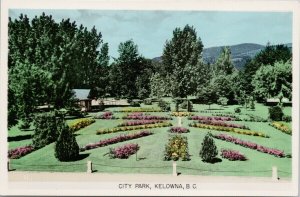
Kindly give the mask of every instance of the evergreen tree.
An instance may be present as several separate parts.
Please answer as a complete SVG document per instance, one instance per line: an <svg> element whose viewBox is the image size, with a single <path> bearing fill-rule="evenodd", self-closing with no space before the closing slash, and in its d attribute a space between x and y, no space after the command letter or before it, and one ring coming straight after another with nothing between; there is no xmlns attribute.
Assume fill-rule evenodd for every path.
<svg viewBox="0 0 300 197"><path fill-rule="evenodd" d="M60 161L70 161L75 160L78 158L79 154L79 147L76 141L76 139L75 137L68 126L67 126L65 122L62 122L59 126L59 132L60 134L56 142L55 147L55 157Z"/></svg>
<svg viewBox="0 0 300 197"><path fill-rule="evenodd" d="M217 156L218 152L217 148L212 137L211 138L211 133L207 133L204 138L202 144L201 149L199 154L203 161L208 162L212 162L215 157Z"/></svg>
<svg viewBox="0 0 300 197"><path fill-rule="evenodd" d="M51 113L43 113L36 116L34 120L35 131L33 137L33 145L35 149L38 149L43 147L51 143L56 141L59 135L58 125L60 124L59 122L63 120L61 120L56 118L56 116L54 112L49 112Z"/></svg>

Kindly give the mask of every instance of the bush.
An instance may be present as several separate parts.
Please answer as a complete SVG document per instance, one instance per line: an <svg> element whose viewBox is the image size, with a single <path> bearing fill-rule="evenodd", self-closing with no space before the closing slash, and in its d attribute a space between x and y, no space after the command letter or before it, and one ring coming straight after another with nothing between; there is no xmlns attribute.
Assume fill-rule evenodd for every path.
<svg viewBox="0 0 300 197"><path fill-rule="evenodd" d="M76 141L76 139L69 127L64 123L66 122L61 122L59 126L60 135L59 136L56 142L55 147L55 157L60 161L71 161L76 159L79 155L79 147Z"/></svg>
<svg viewBox="0 0 300 197"><path fill-rule="evenodd" d="M140 148L138 144L126 144L124 145L119 147L112 149L114 148L110 148L109 154L110 158L113 158L126 159L130 156L136 153L139 149Z"/></svg>
<svg viewBox="0 0 300 197"><path fill-rule="evenodd" d="M203 143L202 141L202 146L199 154L203 161L208 162L212 162L217 155L218 153L218 151L214 141L211 135L211 133L208 133L204 138Z"/></svg>
<svg viewBox="0 0 300 197"><path fill-rule="evenodd" d="M40 114L35 117L34 122L35 129L33 137L33 148L38 149L56 141L59 135L59 132L57 126L58 122L63 120L56 118L56 117L54 112L50 112L46 113Z"/></svg>
<svg viewBox="0 0 300 197"><path fill-rule="evenodd" d="M30 120L26 118L25 119L24 118L19 126L19 129L24 130L31 128L30 127Z"/></svg>
<svg viewBox="0 0 300 197"><path fill-rule="evenodd" d="M190 156L188 152L188 146L187 137L178 135L175 135L170 138L168 143L165 147L164 158L164 160L171 160L175 161L180 159L180 158L184 161L186 161L190 159Z"/></svg>
<svg viewBox="0 0 300 197"><path fill-rule="evenodd" d="M250 107L250 109L255 110L255 105L254 100L251 100Z"/></svg>
<svg viewBox="0 0 300 197"><path fill-rule="evenodd" d="M291 122L292 121L292 117L287 115L283 115L282 120L286 122Z"/></svg>
<svg viewBox="0 0 300 197"><path fill-rule="evenodd" d="M234 109L235 113L241 113L241 109L240 108L236 108Z"/></svg>
<svg viewBox="0 0 300 197"><path fill-rule="evenodd" d="M80 129L90 125L91 124L95 122L95 120L94 119L86 118L82 118L84 119L79 119L74 122L71 124L70 125L70 130L73 132L80 130Z"/></svg>
<svg viewBox="0 0 300 197"><path fill-rule="evenodd" d="M228 101L229 100L225 97L220 97L217 102L218 104L223 106L227 105Z"/></svg>
<svg viewBox="0 0 300 197"><path fill-rule="evenodd" d="M140 107L140 103L136 101L131 101L130 104L132 107Z"/></svg>
<svg viewBox="0 0 300 197"><path fill-rule="evenodd" d="M283 117L284 114L283 113L282 108L278 106L273 106L275 107L270 107L269 110L269 118L274 121L281 121Z"/></svg>
<svg viewBox="0 0 300 197"><path fill-rule="evenodd" d="M180 105L181 108L183 109L187 109L188 105L188 101L183 101Z"/></svg>
<svg viewBox="0 0 300 197"><path fill-rule="evenodd" d="M171 110L170 103L167 102L161 99L160 101L159 99L158 105L161 109L161 110L166 112Z"/></svg>
<svg viewBox="0 0 300 197"><path fill-rule="evenodd" d="M146 99L144 99L144 104L147 105L152 105L152 99L148 98Z"/></svg>

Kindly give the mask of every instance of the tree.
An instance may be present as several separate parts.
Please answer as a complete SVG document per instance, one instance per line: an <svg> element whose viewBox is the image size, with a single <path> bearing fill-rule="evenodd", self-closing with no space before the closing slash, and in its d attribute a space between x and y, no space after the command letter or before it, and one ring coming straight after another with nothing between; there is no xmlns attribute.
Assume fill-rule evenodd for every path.
<svg viewBox="0 0 300 197"><path fill-rule="evenodd" d="M231 51L229 47L223 47L221 51L221 53L216 62L214 66L215 68L215 76L222 74L223 75L228 75L232 74L234 70L234 66L231 59Z"/></svg>
<svg viewBox="0 0 300 197"><path fill-rule="evenodd" d="M194 28L188 25L186 25L183 29L177 28L173 31L173 37L171 40L167 40L164 49L162 58L163 62L163 68L160 74L164 77L168 75L172 78L172 83L170 83L172 93L173 97L185 97L192 94L196 92L197 84L197 67L203 47L203 45L200 38L197 37L197 34Z"/></svg>
<svg viewBox="0 0 300 197"><path fill-rule="evenodd" d="M120 43L118 50L119 56L114 62L111 67L110 74L110 78L111 82L112 90L111 94L119 97L134 98L138 96L138 92L136 84L137 77L141 75L146 68L147 63L144 58L140 55L138 51L138 47L131 39L123 43Z"/></svg>
<svg viewBox="0 0 300 197"><path fill-rule="evenodd" d="M38 149L43 147L51 143L56 141L59 135L58 124L59 126L59 121L63 121L61 120L56 118L56 116L54 112L50 112L48 113L44 113L40 114L35 117L34 122L35 129L33 137L33 145L35 149Z"/></svg>
<svg viewBox="0 0 300 197"><path fill-rule="evenodd" d="M171 81L171 79L168 74L166 77L162 77L159 73L153 73L150 79L150 86L151 94L149 94L153 97L154 96L160 98L167 95L171 94L171 90L169 85Z"/></svg>
<svg viewBox="0 0 300 197"><path fill-rule="evenodd" d="M254 93L256 97L259 101L263 101L267 98L274 97L278 97L282 94L285 97L291 99L292 87L292 66L290 62L283 63L281 62L276 62L274 66L268 65L260 67L257 71L253 78L252 84L254 88Z"/></svg>
<svg viewBox="0 0 300 197"><path fill-rule="evenodd" d="M77 159L79 155L79 147L76 141L76 139L75 137L65 122L61 122L61 123L58 128L59 128L59 132L60 134L55 144L55 157L60 161L71 161Z"/></svg>
<svg viewBox="0 0 300 197"><path fill-rule="evenodd" d="M213 139L211 136L211 133L207 133L204 138L202 144L201 149L199 154L203 161L208 162L213 162L218 153L218 151Z"/></svg>

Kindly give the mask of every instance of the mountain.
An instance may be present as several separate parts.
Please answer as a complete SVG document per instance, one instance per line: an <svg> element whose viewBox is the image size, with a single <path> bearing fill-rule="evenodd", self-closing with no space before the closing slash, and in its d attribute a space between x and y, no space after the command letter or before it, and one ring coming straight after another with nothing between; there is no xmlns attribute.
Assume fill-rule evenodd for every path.
<svg viewBox="0 0 300 197"><path fill-rule="evenodd" d="M252 58L262 50L266 47L263 45L252 43L243 43L241 44L240 44L228 46L230 48L231 52L232 61L234 65L238 70L242 70L247 60L248 59ZM204 63L208 63L212 64L216 61L220 54L222 49L225 46L218 46L216 47L205 48L204 47L202 55ZM152 60L156 62L162 62L162 58L160 57L156 57L152 59ZM290 43L284 44L290 48L292 48L292 43Z"/></svg>
<svg viewBox="0 0 300 197"><path fill-rule="evenodd" d="M252 58L263 49L264 49L265 46L257 44L251 43L242 43L242 44L227 46L229 47L231 51L231 55L233 63L237 69L242 70L247 60L248 59ZM215 63L220 54L222 49L225 46L220 46L216 47L205 48L202 55L205 63L211 63L209 64Z"/></svg>

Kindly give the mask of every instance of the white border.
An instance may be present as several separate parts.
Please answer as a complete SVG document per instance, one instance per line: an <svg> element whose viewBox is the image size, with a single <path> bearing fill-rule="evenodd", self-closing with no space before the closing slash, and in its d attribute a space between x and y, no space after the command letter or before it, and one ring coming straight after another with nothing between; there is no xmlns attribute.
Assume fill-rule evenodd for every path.
<svg viewBox="0 0 300 197"><path fill-rule="evenodd" d="M0 115L1 119L0 128L1 133L0 142L1 169L0 174L0 194L9 195L86 195L169 195L243 195L258 195L277 196L286 195L290 196L298 195L298 167L299 161L298 157L299 153L299 100L299 44L300 26L299 17L300 3L297 1L280 1L270 0L266 1L262 0L258 1L250 0L212 0L208 1L190 0L144 0L90 0L86 1L82 0L51 0L44 1L36 0L1 0L1 68L0 77L1 81L0 92L1 99L0 106ZM253 183L244 184L240 183L226 185L230 188L224 188L224 183L213 183L203 184L203 191L179 193L175 190L170 190L166 191L160 190L153 191L133 190L128 190L124 191L113 189L112 183L101 183L102 186L109 189L99 190L99 183L69 183L65 182L59 183L45 183L38 182L36 183L9 183L7 180L6 162L2 158L6 158L7 150L7 67L8 41L7 37L8 9L91 9L114 10L208 10L231 11L275 11L282 12L289 11L293 12L293 107L292 111L293 119L293 139L292 138L293 155L292 168L293 172L291 184L283 184L277 183L267 184L261 183L257 184ZM90 188L91 184L95 187Z"/></svg>

